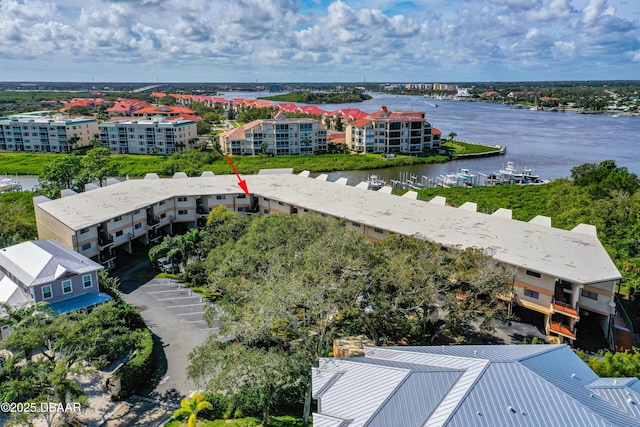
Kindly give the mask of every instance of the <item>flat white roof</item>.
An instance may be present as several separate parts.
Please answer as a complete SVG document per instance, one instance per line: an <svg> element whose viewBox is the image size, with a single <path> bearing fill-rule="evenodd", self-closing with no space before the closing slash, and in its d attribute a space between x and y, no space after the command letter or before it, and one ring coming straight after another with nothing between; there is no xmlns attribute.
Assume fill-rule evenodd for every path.
<svg viewBox="0 0 640 427"><path fill-rule="evenodd" d="M509 264L544 273L577 283L594 283L619 279L621 275L596 236L590 233L563 230L531 222L525 222L432 203L361 189L296 175L253 175L244 177L252 194L367 225L400 234L437 242L445 246L465 248L470 247L484 248L496 259ZM76 231L175 196L193 196L241 193L235 175L212 176L183 179L131 180L56 200L40 203L39 207Z"/></svg>

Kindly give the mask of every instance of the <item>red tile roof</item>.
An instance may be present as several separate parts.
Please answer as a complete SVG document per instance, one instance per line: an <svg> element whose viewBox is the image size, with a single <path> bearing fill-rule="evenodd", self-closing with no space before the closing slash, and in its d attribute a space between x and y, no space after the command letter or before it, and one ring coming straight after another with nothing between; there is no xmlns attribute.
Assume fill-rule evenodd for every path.
<svg viewBox="0 0 640 427"><path fill-rule="evenodd" d="M352 122L351 125L357 128L359 128L363 127L372 122L372 120L364 118L360 118Z"/></svg>
<svg viewBox="0 0 640 427"><path fill-rule="evenodd" d="M443 132L439 129L434 127L432 127L431 132L432 130L432 134L441 135L442 133Z"/></svg>
<svg viewBox="0 0 640 427"><path fill-rule="evenodd" d="M299 107L299 110L304 113L314 115L322 115L327 112L326 111L316 106L303 106Z"/></svg>

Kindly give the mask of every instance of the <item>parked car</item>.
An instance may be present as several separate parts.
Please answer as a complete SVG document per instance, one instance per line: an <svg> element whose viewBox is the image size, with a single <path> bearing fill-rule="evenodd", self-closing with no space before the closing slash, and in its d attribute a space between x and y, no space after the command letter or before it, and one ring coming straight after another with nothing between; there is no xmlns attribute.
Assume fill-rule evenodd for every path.
<svg viewBox="0 0 640 427"><path fill-rule="evenodd" d="M168 273L176 273L178 269L178 266L169 261L166 257L161 257L156 260L156 267L162 271Z"/></svg>

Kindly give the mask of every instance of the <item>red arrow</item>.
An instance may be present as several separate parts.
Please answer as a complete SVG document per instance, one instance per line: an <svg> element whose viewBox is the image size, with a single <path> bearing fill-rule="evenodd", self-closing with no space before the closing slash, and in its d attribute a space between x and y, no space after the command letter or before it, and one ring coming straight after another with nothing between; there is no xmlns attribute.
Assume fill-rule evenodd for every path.
<svg viewBox="0 0 640 427"><path fill-rule="evenodd" d="M232 169L239 181L238 183L239 187L243 190L245 194L249 195L249 193L246 181L241 178L230 157L231 156L226 156L226 158Z"/></svg>

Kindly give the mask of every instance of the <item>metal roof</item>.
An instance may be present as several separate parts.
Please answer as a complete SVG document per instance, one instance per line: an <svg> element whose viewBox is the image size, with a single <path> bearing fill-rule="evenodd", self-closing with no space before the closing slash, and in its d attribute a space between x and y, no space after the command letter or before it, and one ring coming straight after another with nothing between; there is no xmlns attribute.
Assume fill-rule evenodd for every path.
<svg viewBox="0 0 640 427"><path fill-rule="evenodd" d="M516 345L510 346L495 346L496 352L488 351L487 346L405 347L367 348L365 358L337 359L321 359L320 367L344 374L333 383L323 382L324 393L319 397L319 414L338 417L342 420L354 419L347 426L461 426L640 426L640 394L629 387L639 383L630 379L621 379L620 383L611 379L601 379L566 345ZM483 348L486 358L478 357L478 350ZM394 375L394 371L405 372L404 376ZM459 356L472 353L473 357ZM432 371L431 365L439 368ZM314 370L313 382L317 374Z"/></svg>
<svg viewBox="0 0 640 427"><path fill-rule="evenodd" d="M431 203L361 189L296 175L254 175L245 177L250 193L385 230L392 233L417 237L451 247L476 247L486 249L498 260L580 284L617 280L621 275L594 233L581 232L585 227L577 227L575 232ZM75 231L176 196L193 196L241 193L236 176L230 175L209 177L197 177L185 179L132 180L72 196L41 203L37 205Z"/></svg>
<svg viewBox="0 0 640 427"><path fill-rule="evenodd" d="M26 286L32 286L57 280L67 275L75 275L89 273L103 268L101 265L78 253L71 250L54 240L40 240L20 243L0 250L0 265L13 275Z"/></svg>

